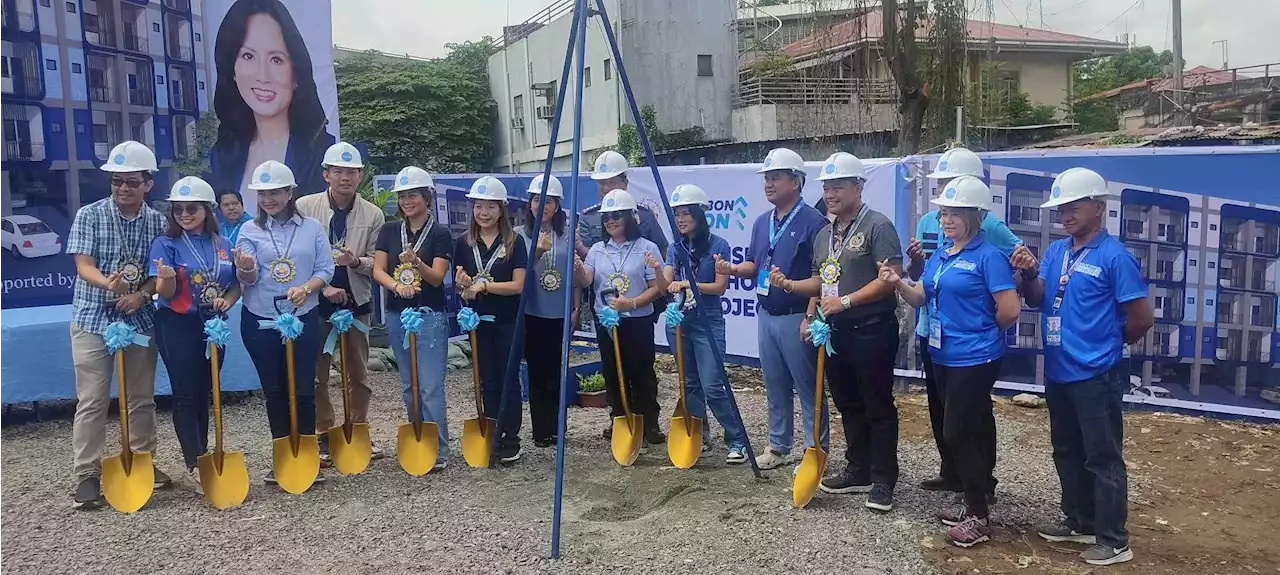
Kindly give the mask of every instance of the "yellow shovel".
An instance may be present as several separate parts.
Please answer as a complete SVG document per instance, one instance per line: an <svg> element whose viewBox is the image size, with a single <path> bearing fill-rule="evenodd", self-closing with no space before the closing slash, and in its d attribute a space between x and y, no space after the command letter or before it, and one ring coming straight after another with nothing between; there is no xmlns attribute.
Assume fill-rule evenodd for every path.
<svg viewBox="0 0 1280 575"><path fill-rule="evenodd" d="M469 339L472 350L472 362L473 384L477 413L477 418L464 420L463 425L462 448L464 458L468 465L474 468L488 468L490 456L489 446L491 442L489 438L496 432L496 420L485 416L478 364L478 354L476 334L474 330L469 333Z"/></svg>
<svg viewBox="0 0 1280 575"><path fill-rule="evenodd" d="M701 453L704 422L700 419L689 415L687 410L682 340L682 327L678 325L675 328L675 353L678 376L678 400L671 419L668 441L668 455L674 466L681 469L688 469L695 465Z"/></svg>
<svg viewBox="0 0 1280 575"><path fill-rule="evenodd" d="M793 503L795 507L802 508L808 504L817 491L824 472L827 460L827 454L822 448L819 439L823 433L821 426L823 412L825 407L824 396L824 383L826 356L824 348L819 345L817 362L816 395L813 431L813 444L805 450L802 460L796 471L793 481Z"/></svg>
<svg viewBox="0 0 1280 575"><path fill-rule="evenodd" d="M417 349L417 335L411 331L409 335L410 389L412 396L412 406L410 423L398 425L397 434L397 457L403 469L412 476L421 476L429 473L438 460L438 423L422 421L419 391Z"/></svg>
<svg viewBox="0 0 1280 575"><path fill-rule="evenodd" d="M643 436L643 416L631 413L626 390L626 383L621 363L621 359L617 328L611 328L611 336L614 354L620 398L624 412L624 416L615 416L613 420L612 441L611 446L615 461L624 466L631 466L638 457Z"/></svg>
<svg viewBox="0 0 1280 575"><path fill-rule="evenodd" d="M294 352L294 341L286 338L285 344L286 349L287 389L288 394L290 423L290 436L272 439L273 470L278 485L288 493L301 494L311 487L319 473L320 463L318 439L316 435L300 435L298 429Z"/></svg>
<svg viewBox="0 0 1280 575"><path fill-rule="evenodd" d="M342 424L327 431L328 441L334 466L341 473L345 475L359 474L366 469L371 459L372 449L369 423L354 423L350 416L350 408L351 400L349 382L349 366L347 352L347 332L339 332L337 342L341 367L341 383L344 406L344 420Z"/></svg>
<svg viewBox="0 0 1280 575"><path fill-rule="evenodd" d="M219 351L218 344L211 342L209 350L212 369L212 397L215 432L215 447L213 453L197 456L197 466L202 487L207 501L216 509L224 510L240 506L247 497L249 486L249 477L243 452L224 452L223 441L223 424L220 391Z"/></svg>
<svg viewBox="0 0 1280 575"><path fill-rule="evenodd" d="M125 376L125 357L123 348L115 351L115 363L118 393L121 440L121 452L119 456L109 456L102 460L102 491L107 502L118 511L129 513L138 511L150 498L154 489L154 472L152 454L132 451L129 440L127 386Z"/></svg>

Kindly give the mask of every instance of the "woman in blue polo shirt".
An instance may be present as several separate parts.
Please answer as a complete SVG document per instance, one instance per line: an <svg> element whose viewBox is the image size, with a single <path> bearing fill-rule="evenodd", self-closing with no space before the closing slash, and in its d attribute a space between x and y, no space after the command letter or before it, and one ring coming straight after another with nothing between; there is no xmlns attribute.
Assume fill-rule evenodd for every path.
<svg viewBox="0 0 1280 575"><path fill-rule="evenodd" d="M729 403L726 389L728 378L723 363L726 350L726 327L720 298L727 289L728 275L716 273L715 258L730 260L730 247L726 240L711 233L705 211L711 205L705 191L695 185L683 184L674 189L670 199L675 215L679 245L670 250L663 271L670 293L693 297L683 263L687 251L700 295L695 308L686 310L686 319L682 325L685 374L686 407L692 417L707 421L706 413L708 404L725 431L725 439L728 450L726 463L739 464L746 462L746 434L744 426ZM703 453L710 450L709 433L703 432ZM675 341L675 329L667 327L667 340L672 346Z"/></svg>
<svg viewBox="0 0 1280 575"><path fill-rule="evenodd" d="M990 396L1005 349L1002 333L1017 320L1020 308L1009 260L998 247L986 241L981 226L992 194L984 183L970 175L950 180L940 196L931 201L941 208L939 216L945 241L927 262L920 283L905 281L887 266L881 268L881 279L895 285L899 294L914 307L927 307L928 341L935 380L944 402L943 435L964 489L965 508L957 511L945 510L937 515L949 528L948 537L955 545L967 548L990 539L988 499L993 487L990 479L995 463L994 445L995 423Z"/></svg>
<svg viewBox="0 0 1280 575"><path fill-rule="evenodd" d="M208 408L212 386L212 373L204 331L204 322L211 313L224 313L238 300L240 291L230 256L232 245L227 238L220 236L214 210L216 199L212 187L199 177L183 177L172 186L169 198L168 226L166 232L154 240L151 245L149 274L157 279L156 344L167 370L174 397L173 421L175 430L190 477L200 492L197 457L207 452ZM225 356L219 355L219 370Z"/></svg>

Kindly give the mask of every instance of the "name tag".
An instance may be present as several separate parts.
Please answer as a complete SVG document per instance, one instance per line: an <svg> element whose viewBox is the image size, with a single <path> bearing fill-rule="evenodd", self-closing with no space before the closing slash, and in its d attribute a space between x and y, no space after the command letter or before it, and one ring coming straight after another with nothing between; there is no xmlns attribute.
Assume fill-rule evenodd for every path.
<svg viewBox="0 0 1280 575"><path fill-rule="evenodd" d="M821 286L821 297L839 297L838 283L823 283Z"/></svg>
<svg viewBox="0 0 1280 575"><path fill-rule="evenodd" d="M1061 316L1050 316L1046 318L1047 327L1045 337L1045 343L1049 346L1061 346Z"/></svg>
<svg viewBox="0 0 1280 575"><path fill-rule="evenodd" d="M1088 275L1094 278L1099 278L1102 272L1101 268L1095 265L1083 263L1078 263L1075 268L1075 271Z"/></svg>
<svg viewBox="0 0 1280 575"><path fill-rule="evenodd" d="M756 282L756 294L768 297L770 288L768 268L767 267L761 267L758 271Z"/></svg>
<svg viewBox="0 0 1280 575"><path fill-rule="evenodd" d="M931 348L940 349L942 342L942 326L940 318L935 315L931 315L929 319L929 334L928 343Z"/></svg>
<svg viewBox="0 0 1280 575"><path fill-rule="evenodd" d="M965 260L958 260L953 264L956 268L967 271L976 271L976 263L971 261Z"/></svg>

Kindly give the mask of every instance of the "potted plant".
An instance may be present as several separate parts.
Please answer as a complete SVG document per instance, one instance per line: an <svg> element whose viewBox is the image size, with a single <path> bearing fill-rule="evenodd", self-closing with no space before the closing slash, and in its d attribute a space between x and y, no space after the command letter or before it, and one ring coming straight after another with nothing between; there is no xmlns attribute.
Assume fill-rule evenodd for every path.
<svg viewBox="0 0 1280 575"><path fill-rule="evenodd" d="M583 407L595 407L600 408L608 406L607 399L605 393L605 381L601 373L597 372L587 375L578 374L578 395L579 405Z"/></svg>

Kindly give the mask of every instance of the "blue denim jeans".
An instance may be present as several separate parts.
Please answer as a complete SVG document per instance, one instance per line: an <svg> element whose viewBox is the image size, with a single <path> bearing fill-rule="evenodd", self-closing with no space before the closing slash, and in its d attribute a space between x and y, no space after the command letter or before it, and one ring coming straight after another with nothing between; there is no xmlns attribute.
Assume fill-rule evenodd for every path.
<svg viewBox="0 0 1280 575"><path fill-rule="evenodd" d="M682 351L685 376L686 407L690 416L704 420L704 442L709 443L707 412L708 405L724 430L724 438L728 448L746 448L746 432L742 421L729 402L726 388L729 384L723 361L726 350L726 332L724 316L718 313L708 314L709 318L692 312L682 326ZM667 340L671 347L675 345L675 328L667 327ZM720 352L717 359L716 348Z"/></svg>
<svg viewBox="0 0 1280 575"><path fill-rule="evenodd" d="M416 347L418 370L419 400L422 421L435 422L438 428L439 456L442 460L449 454L445 390L445 376L447 367L448 339L447 317L442 312L428 312L424 314L424 330L417 336ZM404 346L404 330L398 313L388 312L385 319L390 345L395 355L402 382L402 396L408 414L412 415L412 398L410 380L410 362L409 351Z"/></svg>
<svg viewBox="0 0 1280 575"><path fill-rule="evenodd" d="M1080 532L1095 534L1099 544L1120 548L1128 545L1127 518L1127 472L1122 453L1123 430L1122 397L1128 387L1127 370L1120 365L1098 376L1082 381L1065 383L1046 381L1045 390L1050 419L1053 458L1062 487L1061 506L1067 525Z"/></svg>
<svg viewBox="0 0 1280 575"><path fill-rule="evenodd" d="M771 449L784 454L790 453L794 435L794 395L799 394L806 445L812 444L815 403L817 350L813 345L801 339L800 325L804 315L799 313L780 316L774 316L757 307L758 344L768 406L769 442ZM829 413L823 400L821 447L829 451Z"/></svg>

